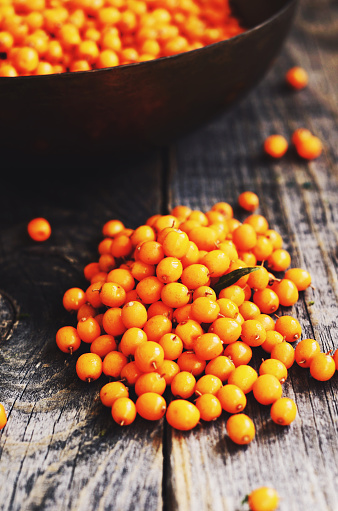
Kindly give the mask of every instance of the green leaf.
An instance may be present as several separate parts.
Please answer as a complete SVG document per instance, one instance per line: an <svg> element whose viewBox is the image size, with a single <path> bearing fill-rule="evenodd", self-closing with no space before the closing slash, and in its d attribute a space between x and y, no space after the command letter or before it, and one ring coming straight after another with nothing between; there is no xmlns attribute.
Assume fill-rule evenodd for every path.
<svg viewBox="0 0 338 511"><path fill-rule="evenodd" d="M242 277L260 269L260 267L244 267L246 268L241 268L234 270L231 272L221 277L217 283L213 286L214 292L218 293L223 289L228 287L234 284Z"/></svg>

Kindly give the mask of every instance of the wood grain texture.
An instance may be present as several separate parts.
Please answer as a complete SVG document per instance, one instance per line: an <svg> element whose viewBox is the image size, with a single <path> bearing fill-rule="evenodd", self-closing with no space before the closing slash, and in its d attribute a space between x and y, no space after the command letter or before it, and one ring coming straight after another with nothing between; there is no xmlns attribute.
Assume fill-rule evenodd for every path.
<svg viewBox="0 0 338 511"><path fill-rule="evenodd" d="M303 266L311 272L314 287L305 291L294 308L281 308L280 314L293 313L301 322L304 337L316 337L323 350L338 349L337 220L338 177L337 172L337 6L334 0L301 1L293 29L283 50L268 75L251 94L231 111L163 152L138 161L89 161L86 169L76 168L76 163L65 161L63 167L40 176L29 161L30 172L19 178L12 170L3 175L0 191L0 399L9 413L8 425L0 433L0 509L4 511L58 510L171 511L248 511L241 501L248 492L257 486L271 484L281 495L280 511L338 511L337 376L323 384L313 380L307 371L292 366L283 393L296 401L299 411L296 421L288 428L279 428L269 419L269 409L249 398L247 412L254 420L257 431L256 439L247 447L235 447L226 434L226 414L213 424L203 424L191 433L178 433L161 421L155 425L139 418L129 429L117 428L97 397L102 380L87 386L74 377L76 357L66 357L55 347L55 333L59 327L74 321L64 310L61 303L64 291L71 286L84 286L83 266L96 258L102 223L111 218L120 218L127 226L136 227L154 213L164 212L181 203L206 211L216 201L225 200L233 204L241 190L252 189L261 199L260 211L283 237L292 257L292 266ZM279 162L262 157L262 141L271 133L283 133L288 139L297 127L307 127L324 141L324 152L320 158L310 163L300 160L292 150ZM36 216L47 216L54 231L50 240L42 244L33 243L26 234L27 221ZM290 91L284 84L283 78L287 68L300 63L309 71L310 85L301 92ZM260 348L255 351L253 363L256 369L265 354ZM246 216L235 206L235 216L242 219Z"/></svg>

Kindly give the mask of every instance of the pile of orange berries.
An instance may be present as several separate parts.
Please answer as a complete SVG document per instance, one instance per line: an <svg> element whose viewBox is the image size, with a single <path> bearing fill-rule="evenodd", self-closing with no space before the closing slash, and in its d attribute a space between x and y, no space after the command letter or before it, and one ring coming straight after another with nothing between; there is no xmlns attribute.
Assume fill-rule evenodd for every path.
<svg viewBox="0 0 338 511"><path fill-rule="evenodd" d="M232 15L228 0L39 0L0 0L0 52L2 56L0 63L0 76L38 75L106 68L126 64L151 60L164 56L169 56L199 48L234 36L244 31L236 17Z"/></svg>
<svg viewBox="0 0 338 511"><path fill-rule="evenodd" d="M76 372L81 381L91 382L104 375L107 379L100 392L102 404L111 408L112 417L120 426L133 423L137 413L147 420L159 420L165 415L169 425L181 430L190 430L201 421L213 421L224 411L228 413L227 428L230 439L239 444L247 444L255 437L255 427L252 419L243 413L250 392L260 404L271 406L271 418L276 424L288 425L296 418L297 406L291 399L282 396L282 386L294 361L302 367L309 368L312 376L319 380L327 380L334 374L338 358L321 352L319 345L314 339L301 339L302 329L297 319L289 315L273 316L280 306L289 307L296 303L300 293L311 285L311 277L305 269L289 268L291 259L279 234L269 226L265 217L252 211L260 204L257 195L252 192L244 192L239 198L240 206L251 213L241 222L234 218L231 204L218 202L207 213L184 206L177 206L167 215L154 215L136 229L126 228L120 220L109 220L102 228L103 237L98 246L99 258L84 267L84 276L89 282L87 289L71 288L64 293L63 304L68 311L77 312L77 326L65 326L59 329L56 336L57 345L64 353L74 353L83 342L89 349L77 359ZM249 364L255 347L261 347L267 355L257 371ZM278 279L272 272L285 273ZM166 389L170 389L167 400L163 396Z"/></svg>
<svg viewBox="0 0 338 511"><path fill-rule="evenodd" d="M308 129L300 128L293 132L291 141L298 155L302 158L308 160L312 160L317 158L321 155L323 148L321 140L316 136L314 136ZM278 159L285 155L289 146L287 139L283 136L279 134L273 134L266 138L264 142L264 149L265 153L272 157Z"/></svg>

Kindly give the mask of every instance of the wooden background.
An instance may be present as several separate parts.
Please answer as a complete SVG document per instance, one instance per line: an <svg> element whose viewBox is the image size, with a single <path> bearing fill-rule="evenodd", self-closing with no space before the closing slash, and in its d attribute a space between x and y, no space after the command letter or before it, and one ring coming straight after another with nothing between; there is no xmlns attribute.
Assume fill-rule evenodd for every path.
<svg viewBox="0 0 338 511"><path fill-rule="evenodd" d="M65 166L58 171L49 171L52 161L47 161L43 175L34 172L34 162L27 162L27 169L2 166L2 185L0 189L0 364L0 399L8 413L8 424L0 433L0 510L152 511L187 510L238 511L247 509L240 501L255 487L268 484L276 488L281 496L280 511L338 511L337 376L325 383L314 381L306 370L294 366L284 386L284 395L295 399L299 409L297 420L288 428L279 428L269 420L269 410L250 399L247 410L258 428L255 440L247 447L236 446L226 437L226 416L187 433L172 431L163 421L153 424L139 418L128 428L117 427L97 397L104 380L87 385L75 376L76 355L68 358L56 348L55 339L57 328L75 322L61 306L64 290L74 286L84 287L83 266L96 258L102 224L110 218L119 218L132 228L143 223L150 215L168 210L179 203L204 210L223 199L235 205L238 194L247 189L255 191L261 199L260 211L283 237L292 257L292 266L306 267L312 274L314 289L308 288L294 308L279 311L296 315L301 323L304 337L315 337L325 351L338 348L337 307L337 144L338 6L336 0L308 0L301 2L292 31L272 69L251 94L229 112L172 146L137 162L96 164L87 169ZM262 156L262 141L271 133L282 133L289 139L295 128L307 127L324 142L324 152L320 158L310 163L300 160L292 150L280 161L272 161ZM34 216L46 216L52 224L52 236L46 243L36 244L26 235L26 224ZM306 68L310 77L310 85L300 93L288 90L283 80L286 70L298 63ZM254 362L257 366L264 352L259 349ZM235 216L243 219L243 214L235 207Z"/></svg>

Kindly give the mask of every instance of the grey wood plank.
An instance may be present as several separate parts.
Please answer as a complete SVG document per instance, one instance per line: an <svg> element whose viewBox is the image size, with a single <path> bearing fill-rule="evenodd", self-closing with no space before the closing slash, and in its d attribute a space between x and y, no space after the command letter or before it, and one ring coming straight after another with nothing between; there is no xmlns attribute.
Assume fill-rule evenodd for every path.
<svg viewBox="0 0 338 511"><path fill-rule="evenodd" d="M303 293L299 302L291 308L281 308L278 313L295 315L302 324L303 337L315 337L324 351L337 349L337 255L336 251L337 215L337 108L335 104L337 67L333 49L336 38L334 15L337 6L328 2L302 2L295 25L283 51L268 75L252 94L229 113L177 144L171 151L172 170L169 208L181 203L206 211L216 201L225 200L233 205L239 193L247 189L255 191L261 199L260 212L266 216L271 227L280 232L292 257L292 266L305 267L310 271L315 289L310 288ZM297 511L310 508L320 511L334 511L338 510L336 482L338 475L337 412L337 376L325 383L315 381L307 371L295 366L290 369L282 394L296 400L299 412L296 421L288 428L278 428L269 417L269 408L256 403L250 397L247 412L254 420L257 431L256 439L247 447L236 447L227 437L225 426L227 414L211 425L203 423L199 429L189 433L169 432L168 453L172 483L166 487L171 509L183 510L200 509L234 511L242 509L241 500L253 488L268 484L276 488L281 497L280 511ZM263 156L262 145L265 138L272 133L282 133L289 139L297 127L306 127L319 136L324 144L323 156L312 162L302 162L291 148L281 161L273 161ZM289 91L284 84L284 74L292 65L303 65L310 73L310 86L300 92ZM268 358L260 348L255 351L253 365L257 368L261 357ZM244 214L235 206L235 216L243 220Z"/></svg>
<svg viewBox="0 0 338 511"><path fill-rule="evenodd" d="M83 276L83 265L98 259L97 244L101 238L101 226L112 217L122 219L128 226L135 227L149 216L161 209L161 162L158 154L149 159L94 172L85 179L79 170L47 176L32 175L20 182L12 174L1 191L0 278L1 285L0 398L8 413L8 425L0 433L0 509L5 510L95 510L133 510L137 501L139 509L159 511L162 507L162 423L154 425L139 418L130 428L122 429L114 423L109 410L102 406L98 396L101 386L109 380L103 376L89 386L76 377L75 366L78 355L86 350L82 348L71 357L59 352L55 342L56 331L63 325L76 324L76 319L62 308L62 295L68 287L88 285ZM46 242L37 245L26 234L26 223L34 216L45 216L52 224L52 237Z"/></svg>

